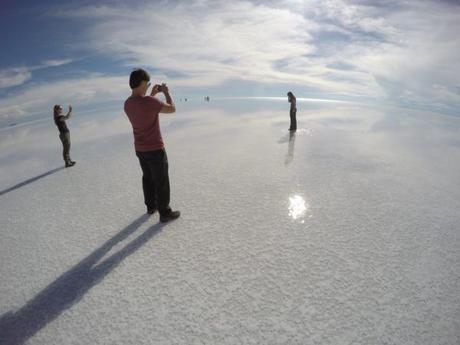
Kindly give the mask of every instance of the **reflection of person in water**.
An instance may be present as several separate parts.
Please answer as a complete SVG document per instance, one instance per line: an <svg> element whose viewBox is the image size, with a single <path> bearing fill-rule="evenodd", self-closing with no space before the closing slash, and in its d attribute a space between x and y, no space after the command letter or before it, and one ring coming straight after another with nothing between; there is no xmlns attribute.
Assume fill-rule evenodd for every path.
<svg viewBox="0 0 460 345"><path fill-rule="evenodd" d="M65 121L71 117L72 112L72 108L69 104L69 109L67 114L65 115L62 114L62 107L59 105L54 105L54 121L60 133L59 136L63 146L63 158L65 162L65 167L70 167L76 164L70 158L70 153L69 155L71 145L70 138L70 132L67 126Z"/></svg>
<svg viewBox="0 0 460 345"><path fill-rule="evenodd" d="M297 110L296 105L296 98L292 92L290 90L287 94L288 98L288 102L290 102L291 103L290 108L290 125L289 130L292 131L296 131L297 127L296 114Z"/></svg>
<svg viewBox="0 0 460 345"><path fill-rule="evenodd" d="M289 134L289 138L288 151L285 161L285 165L287 165L291 163L294 157L295 138L296 133L294 132L296 131L291 131Z"/></svg>

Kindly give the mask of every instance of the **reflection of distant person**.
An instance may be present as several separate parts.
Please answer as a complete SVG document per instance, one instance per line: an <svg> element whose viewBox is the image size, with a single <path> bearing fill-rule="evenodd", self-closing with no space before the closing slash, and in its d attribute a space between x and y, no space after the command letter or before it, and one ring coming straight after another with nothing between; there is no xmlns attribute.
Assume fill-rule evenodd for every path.
<svg viewBox="0 0 460 345"><path fill-rule="evenodd" d="M132 90L132 95L124 102L124 109L133 127L134 141L135 151L140 163L143 174L142 181L144 198L144 202L147 207L147 213L152 214L158 209L161 223L178 218L180 215L180 211L172 211L169 205L170 201L170 185L168 169L168 161L160 129L159 113L175 113L175 107L168 88L166 84L158 85L153 86L150 96L146 96L146 92L150 85L150 75L144 70L138 69L131 72L129 83ZM166 104L153 96L162 91L166 99Z"/></svg>
<svg viewBox="0 0 460 345"><path fill-rule="evenodd" d="M296 114L297 110L296 105L296 98L292 92L290 90L287 94L288 98L288 102L290 102L291 103L290 108L290 125L289 130L292 131L296 131L297 127Z"/></svg>
<svg viewBox="0 0 460 345"><path fill-rule="evenodd" d="M295 139L296 132L295 131L291 131L289 134L289 138L288 151L285 161L285 165L289 165L292 161L294 157Z"/></svg>
<svg viewBox="0 0 460 345"><path fill-rule="evenodd" d="M55 105L53 113L54 113L54 121L60 133L59 136L63 146L63 158L65 162L65 167L69 167L74 166L76 162L72 161L69 154L71 145L70 138L70 132L66 124L66 120L70 119L72 112L72 108L69 104L69 109L67 114L65 115L62 114L63 108L59 105Z"/></svg>

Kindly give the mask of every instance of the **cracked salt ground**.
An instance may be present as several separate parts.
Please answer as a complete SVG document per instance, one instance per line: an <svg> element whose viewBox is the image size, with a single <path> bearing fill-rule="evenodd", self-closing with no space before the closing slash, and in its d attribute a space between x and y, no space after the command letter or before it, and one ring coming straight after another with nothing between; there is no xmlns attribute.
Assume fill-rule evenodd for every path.
<svg viewBox="0 0 460 345"><path fill-rule="evenodd" d="M72 139L72 157L79 163L71 169L61 169L60 143L53 125L43 121L0 131L0 213L1 217L0 272L0 344L401 344L460 344L460 239L458 228L460 221L460 173L459 120L435 114L322 102L298 103L298 132L290 134L286 130L290 114L271 102L212 101L199 108L192 102L181 106L176 115L160 118L170 165L172 206L183 211L180 220L161 226L156 215L147 218L142 201L141 172L133 151L130 125L121 111L106 110L79 116L77 108L70 124Z"/></svg>

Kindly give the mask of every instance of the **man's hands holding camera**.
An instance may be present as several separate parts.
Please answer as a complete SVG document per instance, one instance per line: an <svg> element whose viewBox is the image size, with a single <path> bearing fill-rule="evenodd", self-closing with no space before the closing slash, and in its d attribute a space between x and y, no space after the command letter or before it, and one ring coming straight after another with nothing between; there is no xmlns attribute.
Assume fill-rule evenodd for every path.
<svg viewBox="0 0 460 345"><path fill-rule="evenodd" d="M165 95L169 93L169 89L167 85L164 83L160 84L162 85L158 84L154 85L151 92L151 96L153 96L157 94L158 93L163 92Z"/></svg>
<svg viewBox="0 0 460 345"><path fill-rule="evenodd" d="M163 108L167 107L166 111L161 111L167 113L175 112L175 109L173 101L171 95L170 95L168 86L164 83L160 84L162 85L157 84L153 86L151 92L150 96L154 96L158 93L161 92L163 93L166 100L166 104L164 105L163 106L162 110L164 109Z"/></svg>

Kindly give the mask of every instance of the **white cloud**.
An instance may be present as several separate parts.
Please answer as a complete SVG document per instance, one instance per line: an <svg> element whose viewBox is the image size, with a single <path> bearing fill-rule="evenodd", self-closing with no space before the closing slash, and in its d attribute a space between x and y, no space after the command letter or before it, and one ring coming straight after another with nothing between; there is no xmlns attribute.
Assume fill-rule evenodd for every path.
<svg viewBox="0 0 460 345"><path fill-rule="evenodd" d="M272 66L277 62L309 54L315 50L309 43L311 37L308 29L311 23L300 14L293 13L287 9L255 5L247 1L219 2L218 6L214 2L202 1L200 2L184 2L174 6L163 7L153 4L148 4L140 8L118 8L96 7L86 8L72 12L72 16L94 18L94 24L88 31L87 40L94 50L109 57L120 59L128 66L136 66L140 65L158 68L166 73L170 71L181 73L191 80L193 84L211 85L229 79L255 80L261 82L297 81L302 82L317 78L305 76L303 78L277 70Z"/></svg>
<svg viewBox="0 0 460 345"><path fill-rule="evenodd" d="M19 68L12 68L8 69L0 70L0 89L5 88L21 85L22 84L31 78L31 72L26 68L17 67Z"/></svg>
<svg viewBox="0 0 460 345"><path fill-rule="evenodd" d="M89 75L84 78L76 80L66 80L50 83L46 83L34 86L16 95L0 100L0 117L8 117L14 115L20 115L26 113L42 113L47 111L51 112L54 104L79 104L81 105L96 101L103 101L116 99L120 99L129 93L128 78L116 76Z"/></svg>
<svg viewBox="0 0 460 345"><path fill-rule="evenodd" d="M381 90L384 97L397 102L441 106L453 109L460 107L460 66L457 61L460 54L460 6L445 2L423 1L373 2L332 0L314 4L305 2L296 6L307 16L317 16L315 20L319 23L327 23L328 30L342 34L346 37L343 42L331 42L326 53L317 58L322 61L326 60L333 64L345 63L353 67L354 71L370 90ZM324 31L325 25L319 25L320 31ZM352 75L345 70L345 77Z"/></svg>
<svg viewBox="0 0 460 345"><path fill-rule="evenodd" d="M74 61L73 59L49 59L51 60L46 60L42 62L43 67L52 67L64 65L70 63Z"/></svg>
<svg viewBox="0 0 460 345"><path fill-rule="evenodd" d="M0 70L0 89L5 88L22 85L27 81L31 79L32 75L32 71L46 68L50 67L54 67L64 65L70 63L75 60L71 59L56 59L54 60L49 60L43 61L40 65L23 67L14 67Z"/></svg>

